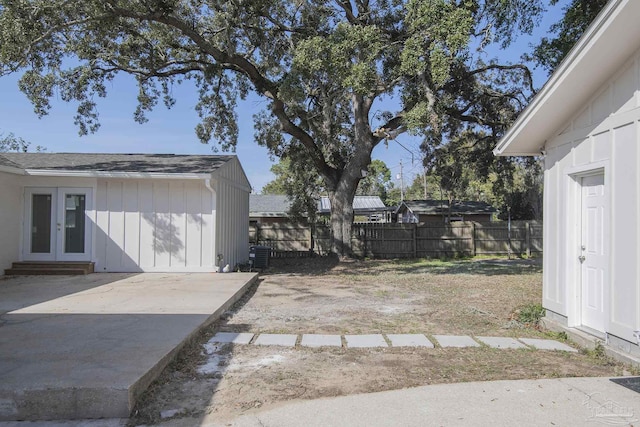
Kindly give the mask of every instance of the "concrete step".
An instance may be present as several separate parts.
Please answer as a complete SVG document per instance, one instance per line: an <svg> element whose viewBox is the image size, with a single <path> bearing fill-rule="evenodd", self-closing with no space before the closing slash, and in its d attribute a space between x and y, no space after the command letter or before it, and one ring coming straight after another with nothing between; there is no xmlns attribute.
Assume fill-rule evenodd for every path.
<svg viewBox="0 0 640 427"><path fill-rule="evenodd" d="M86 275L94 272L94 262L26 262L16 262L12 263L12 268L5 270L5 275Z"/></svg>

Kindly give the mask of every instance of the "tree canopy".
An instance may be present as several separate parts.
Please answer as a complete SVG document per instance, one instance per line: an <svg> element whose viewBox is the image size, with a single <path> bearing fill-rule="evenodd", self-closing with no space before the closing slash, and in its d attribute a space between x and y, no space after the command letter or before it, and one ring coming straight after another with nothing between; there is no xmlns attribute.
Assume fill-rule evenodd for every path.
<svg viewBox="0 0 640 427"><path fill-rule="evenodd" d="M564 15L559 21L551 25L549 32L555 37L544 37L541 41L535 48L529 59L534 61L546 69L550 75L560 63L575 44L598 14L609 0L572 0L564 9ZM551 4L557 4L559 0L551 0Z"/></svg>
<svg viewBox="0 0 640 427"><path fill-rule="evenodd" d="M30 147L31 143L18 136L11 132L5 135L4 133L0 132L0 152L28 152ZM41 146L37 146L35 151L45 151L45 148Z"/></svg>
<svg viewBox="0 0 640 427"><path fill-rule="evenodd" d="M17 137L12 133L5 135L0 132L0 152L27 152L29 147L30 143L19 137Z"/></svg>
<svg viewBox="0 0 640 427"><path fill-rule="evenodd" d="M491 42L507 46L517 34L531 31L542 10L541 0L186 0L0 0L0 74L21 72L20 87L33 104L37 115L47 114L52 96L78 104L75 120L81 134L97 131L99 124L97 100L107 95L109 84L119 72L136 76L139 90L134 119L144 123L146 113L162 102L169 108L176 102L171 88L187 80L197 87L199 123L195 131L203 142L215 141L224 149L233 149L238 138L237 101L253 91L267 100L264 111L255 117L256 139L276 156L294 159L299 170L314 170L322 179L332 203L333 252L347 253L350 245L352 202L363 170L369 168L373 147L406 131L425 136L427 143L436 146L462 132L486 135L476 142L492 145L526 103L533 87L528 69L520 64L499 64L476 53Z"/></svg>

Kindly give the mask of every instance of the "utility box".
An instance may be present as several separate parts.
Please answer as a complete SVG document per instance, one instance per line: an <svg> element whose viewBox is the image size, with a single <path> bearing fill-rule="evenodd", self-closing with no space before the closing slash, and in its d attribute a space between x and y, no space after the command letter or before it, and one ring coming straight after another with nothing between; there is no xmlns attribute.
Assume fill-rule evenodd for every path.
<svg viewBox="0 0 640 427"><path fill-rule="evenodd" d="M252 268L258 268L263 269L269 267L269 260L271 248L267 246L261 246L255 245L250 247L249 262Z"/></svg>

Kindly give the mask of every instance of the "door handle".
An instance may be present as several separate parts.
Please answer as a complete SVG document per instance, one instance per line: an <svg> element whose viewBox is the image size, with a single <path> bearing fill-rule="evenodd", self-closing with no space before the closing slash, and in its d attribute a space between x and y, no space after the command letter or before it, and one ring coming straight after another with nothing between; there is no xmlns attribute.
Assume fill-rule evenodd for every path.
<svg viewBox="0 0 640 427"><path fill-rule="evenodd" d="M578 258L581 263L585 261L586 257L583 255L579 256Z"/></svg>

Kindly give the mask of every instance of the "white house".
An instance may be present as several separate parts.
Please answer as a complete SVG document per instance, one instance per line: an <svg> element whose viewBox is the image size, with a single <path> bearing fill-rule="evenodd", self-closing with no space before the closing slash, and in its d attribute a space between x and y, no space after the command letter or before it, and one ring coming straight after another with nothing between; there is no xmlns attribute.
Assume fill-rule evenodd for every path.
<svg viewBox="0 0 640 427"><path fill-rule="evenodd" d="M640 148L640 0L611 0L494 150L496 155L544 155L544 248L543 303L549 319L570 328L574 328L606 340L612 348L640 356L640 327Z"/></svg>
<svg viewBox="0 0 640 427"><path fill-rule="evenodd" d="M236 156L143 154L0 153L0 273L15 261L94 261L96 272L213 272L227 264L234 265L248 260L248 224L250 184Z"/></svg>

